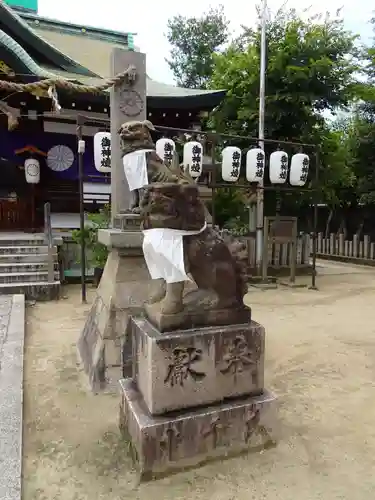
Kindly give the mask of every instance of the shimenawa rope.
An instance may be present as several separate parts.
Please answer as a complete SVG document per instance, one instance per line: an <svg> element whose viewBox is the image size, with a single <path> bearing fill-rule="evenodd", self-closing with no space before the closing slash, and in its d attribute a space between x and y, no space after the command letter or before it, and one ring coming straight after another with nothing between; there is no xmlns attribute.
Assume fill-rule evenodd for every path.
<svg viewBox="0 0 375 500"><path fill-rule="evenodd" d="M108 79L97 85L88 85L75 83L63 78L50 78L30 83L18 83L4 80L0 80L0 90L4 90L14 92L29 92L31 93L38 90L47 90L51 87L53 87L81 93L90 93L94 94L101 93L113 86L117 86L126 81L130 84L134 82L136 75L136 70L134 66L130 66L125 70L112 78Z"/></svg>
<svg viewBox="0 0 375 500"><path fill-rule="evenodd" d="M51 98L54 111L59 112L61 108L59 104L56 89L58 88L74 92L84 93L99 94L112 87L120 85L125 82L132 86L136 78L136 68L131 65L126 70L111 78L105 80L101 83L97 85L91 85L77 84L66 79L60 78L50 78L30 83L18 83L4 80L0 80L0 90L15 92L27 92L31 93L43 90ZM4 113L8 118L8 129L12 130L18 126L18 119L13 110L8 104L0 100L0 112Z"/></svg>

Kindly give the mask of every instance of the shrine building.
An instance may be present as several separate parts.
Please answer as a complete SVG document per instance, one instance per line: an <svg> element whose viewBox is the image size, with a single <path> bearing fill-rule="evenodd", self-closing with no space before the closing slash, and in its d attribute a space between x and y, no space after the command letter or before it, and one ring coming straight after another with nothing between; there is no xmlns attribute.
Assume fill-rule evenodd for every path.
<svg viewBox="0 0 375 500"><path fill-rule="evenodd" d="M84 199L86 211L94 210L101 204L110 202L110 174L102 174L95 169L93 155L93 136L105 127L101 119L110 119L109 91L101 94L76 93L58 89L58 102L62 109L59 114L51 108L51 96L39 91L30 92L12 92L1 87L1 81L28 83L54 77L60 77L79 84L100 84L110 76L110 58L113 47L136 50L132 33L124 33L57 21L38 15L38 0L0 0L0 167L3 175L0 187L0 231L41 231L43 227L43 207L45 202L51 202L53 230L78 227L79 197L76 127L76 117L81 113L90 120L90 124L82 128L87 150L84 156ZM147 116L155 125L189 129L198 128L202 118L219 105L225 95L225 91L215 91L187 89L161 83L147 77ZM36 159L40 168L37 182L30 182L26 175L25 162ZM18 123L10 125L15 116ZM10 108L12 117L7 113Z"/></svg>

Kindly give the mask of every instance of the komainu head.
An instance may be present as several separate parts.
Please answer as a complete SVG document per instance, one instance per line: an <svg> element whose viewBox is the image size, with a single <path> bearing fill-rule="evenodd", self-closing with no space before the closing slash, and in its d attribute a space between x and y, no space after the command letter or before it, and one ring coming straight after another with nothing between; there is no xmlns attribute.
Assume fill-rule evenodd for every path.
<svg viewBox="0 0 375 500"><path fill-rule="evenodd" d="M153 124L148 120L144 120L142 121L129 121L122 124L118 131L120 138L120 145L123 155L130 153L137 150L146 149L154 149L155 145L149 132L155 130Z"/></svg>
<svg viewBox="0 0 375 500"><path fill-rule="evenodd" d="M144 120L142 121L129 121L122 124L118 131L121 139L127 142L130 141L151 140L150 131L154 131L155 129L152 123L148 120Z"/></svg>

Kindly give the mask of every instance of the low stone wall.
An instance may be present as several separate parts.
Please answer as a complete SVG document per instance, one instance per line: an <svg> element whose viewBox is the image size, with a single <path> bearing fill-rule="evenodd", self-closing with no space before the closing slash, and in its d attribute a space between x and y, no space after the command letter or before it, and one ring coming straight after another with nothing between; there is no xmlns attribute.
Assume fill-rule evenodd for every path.
<svg viewBox="0 0 375 500"><path fill-rule="evenodd" d="M375 259L366 259L357 257L353 257L337 255L333 255L317 253L317 258L324 260L328 260L340 262L366 266L375 267Z"/></svg>

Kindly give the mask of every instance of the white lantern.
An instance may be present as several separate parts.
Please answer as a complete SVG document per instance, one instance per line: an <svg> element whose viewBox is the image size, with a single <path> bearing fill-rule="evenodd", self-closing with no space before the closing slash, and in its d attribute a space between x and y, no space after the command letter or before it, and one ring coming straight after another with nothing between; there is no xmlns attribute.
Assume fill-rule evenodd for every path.
<svg viewBox="0 0 375 500"><path fill-rule="evenodd" d="M192 178L198 178L202 174L203 166L203 147L199 142L195 141L190 141L185 144L183 150L183 162L184 170L188 172Z"/></svg>
<svg viewBox="0 0 375 500"><path fill-rule="evenodd" d="M270 155L269 166L269 172L270 182L273 184L283 184L286 182L288 174L288 154L283 151L275 151Z"/></svg>
<svg viewBox="0 0 375 500"><path fill-rule="evenodd" d="M302 153L298 153L293 155L291 159L290 173L289 177L289 181L292 186L301 186L305 185L308 176L309 170L310 161L308 155Z"/></svg>
<svg viewBox="0 0 375 500"><path fill-rule="evenodd" d="M104 173L111 173L111 134L108 132L99 132L94 135L94 161L95 167L99 172Z"/></svg>
<svg viewBox="0 0 375 500"><path fill-rule="evenodd" d="M25 160L24 169L25 167L25 174L26 182L29 184L38 184L40 181L40 165L38 160L33 158L30 158Z"/></svg>
<svg viewBox="0 0 375 500"><path fill-rule="evenodd" d="M228 146L223 149L222 154L222 180L229 182L235 182L238 180L240 175L241 159L242 154L240 148L233 146Z"/></svg>
<svg viewBox="0 0 375 500"><path fill-rule="evenodd" d="M156 152L159 157L163 160L166 165L170 167L173 161L174 153L176 149L176 147L175 142L171 139L165 138L161 138L163 139L159 139L156 143Z"/></svg>
<svg viewBox="0 0 375 500"><path fill-rule="evenodd" d="M248 151L246 157L246 177L249 182L259 182L264 178L265 155L264 151L260 148L253 148Z"/></svg>

